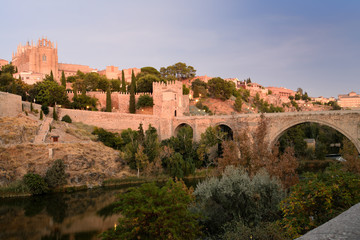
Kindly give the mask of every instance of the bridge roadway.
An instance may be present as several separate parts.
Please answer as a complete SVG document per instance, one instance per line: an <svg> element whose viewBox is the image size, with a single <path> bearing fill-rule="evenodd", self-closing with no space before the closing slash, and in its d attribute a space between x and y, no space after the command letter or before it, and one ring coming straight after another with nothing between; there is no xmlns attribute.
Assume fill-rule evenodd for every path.
<svg viewBox="0 0 360 240"><path fill-rule="evenodd" d="M267 138L270 143L275 143L282 134L288 129L296 125L307 122L312 122L322 124L333 128L341 133L354 143L360 153L360 110L339 110L337 111L319 111L297 112L275 113L263 113L268 123L268 129ZM186 116L173 118L171 122L171 131L167 134L175 135L180 126L189 125L194 130L194 138L197 142L201 137L201 133L205 132L207 127L221 125L229 127L234 132L235 132L244 127L249 127L250 132L255 129L259 122L261 114L236 114L232 115L200 116ZM166 138L167 136L161 136Z"/></svg>

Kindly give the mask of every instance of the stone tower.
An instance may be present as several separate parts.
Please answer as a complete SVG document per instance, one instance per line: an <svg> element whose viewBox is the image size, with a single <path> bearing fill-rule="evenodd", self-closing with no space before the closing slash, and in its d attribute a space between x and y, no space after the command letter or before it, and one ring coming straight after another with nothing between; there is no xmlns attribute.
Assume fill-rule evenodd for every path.
<svg viewBox="0 0 360 240"><path fill-rule="evenodd" d="M24 46L20 43L15 54L13 52L12 60L12 64L17 68L19 73L24 72L40 73L44 76L52 71L55 79L57 80L59 79L58 72L58 62L57 45L55 46L53 42L44 38L38 40L37 44L26 42L28 43Z"/></svg>
<svg viewBox="0 0 360 240"><path fill-rule="evenodd" d="M153 82L153 100L154 102L153 115L159 116L163 118L169 118L180 117L189 112L189 95L183 95L182 90L182 81L174 81L176 82L165 83L161 83Z"/></svg>

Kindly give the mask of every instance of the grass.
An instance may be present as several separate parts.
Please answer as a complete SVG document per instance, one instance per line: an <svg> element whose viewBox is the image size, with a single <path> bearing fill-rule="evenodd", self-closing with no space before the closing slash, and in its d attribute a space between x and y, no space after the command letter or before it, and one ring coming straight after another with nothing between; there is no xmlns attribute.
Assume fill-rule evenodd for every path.
<svg viewBox="0 0 360 240"><path fill-rule="evenodd" d="M2 187L0 187L0 197L5 197L22 196L27 196L31 195L31 194L27 186L21 181L15 181L13 182L12 182L6 186Z"/></svg>
<svg viewBox="0 0 360 240"><path fill-rule="evenodd" d="M75 128L71 127L70 127L66 129L66 133L70 134L80 139L87 140L89 139L94 141L95 140L98 138L94 135L92 133L95 127L90 125L87 125L81 122L74 122L70 125L75 126Z"/></svg>

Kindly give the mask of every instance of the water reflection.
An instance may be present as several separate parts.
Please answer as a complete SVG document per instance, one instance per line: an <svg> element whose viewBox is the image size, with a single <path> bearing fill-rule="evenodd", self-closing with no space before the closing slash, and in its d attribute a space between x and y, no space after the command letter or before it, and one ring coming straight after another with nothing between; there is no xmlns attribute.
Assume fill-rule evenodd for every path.
<svg viewBox="0 0 360 240"><path fill-rule="evenodd" d="M16 239L67 239L71 240L76 239L97 239L97 234L110 228L117 222L119 215L113 215L111 211L113 202L116 200L116 194L124 190L123 189L109 190L97 189L67 194L53 194L42 196L24 198L4 199L0 199L0 239L5 239L9 240Z"/></svg>

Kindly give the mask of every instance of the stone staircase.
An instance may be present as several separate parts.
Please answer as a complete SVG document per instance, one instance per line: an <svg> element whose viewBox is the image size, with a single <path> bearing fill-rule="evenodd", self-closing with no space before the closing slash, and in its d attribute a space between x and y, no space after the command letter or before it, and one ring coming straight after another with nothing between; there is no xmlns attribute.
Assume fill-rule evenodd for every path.
<svg viewBox="0 0 360 240"><path fill-rule="evenodd" d="M35 144L44 143L49 130L49 128L53 120L53 118L47 117L45 117L36 136L35 137L34 142Z"/></svg>

